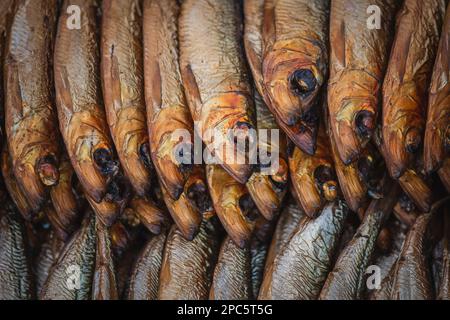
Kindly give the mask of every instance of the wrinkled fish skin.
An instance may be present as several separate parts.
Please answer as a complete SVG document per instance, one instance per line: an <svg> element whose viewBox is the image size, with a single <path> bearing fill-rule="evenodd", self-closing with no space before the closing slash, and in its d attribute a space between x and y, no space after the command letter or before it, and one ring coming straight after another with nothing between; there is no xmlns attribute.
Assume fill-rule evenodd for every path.
<svg viewBox="0 0 450 320"><path fill-rule="evenodd" d="M399 192L399 188L396 183L388 180L384 184L384 198L373 200L366 211L362 222L353 238L340 254L331 273L328 276L320 294L319 298L324 300L349 299L361 299L365 289L365 284L364 280L367 268L371 260L379 233L383 224L391 212L397 200Z"/></svg>
<svg viewBox="0 0 450 320"><path fill-rule="evenodd" d="M192 241L185 240L181 233L173 226L168 236L163 254L163 258L159 280L158 299L163 300L204 300L208 299L214 271L220 248L220 231L218 223L215 218L203 221L198 234Z"/></svg>
<svg viewBox="0 0 450 320"><path fill-rule="evenodd" d="M283 247L287 244L289 240L297 229L300 223L305 216L304 210L303 212L293 200L294 199L289 199L287 204L280 215L274 232L272 237L269 249L266 260L264 274L266 273L269 268L272 264L275 258L281 251Z"/></svg>
<svg viewBox="0 0 450 320"><path fill-rule="evenodd" d="M291 125L311 110L320 91L322 85L327 77L328 67L328 22L330 1L326 0L309 1L305 0L279 0L275 1L265 1L264 5L263 38L264 42L262 71L264 84L270 102L269 106L277 117L286 123Z"/></svg>
<svg viewBox="0 0 450 320"><path fill-rule="evenodd" d="M219 257L214 272L213 280L209 297L212 300L245 300L252 299L252 295L253 291L252 287L251 264L251 252L249 247L239 248L228 235L224 240L221 247Z"/></svg>
<svg viewBox="0 0 450 320"><path fill-rule="evenodd" d="M92 300L118 300L118 295L117 282L116 277L112 249L110 232L109 229L100 222L96 222L96 253L95 264L92 287Z"/></svg>
<svg viewBox="0 0 450 320"><path fill-rule="evenodd" d="M179 21L180 55L180 68L187 101L194 121L200 121L201 128L197 129L210 152L214 150L212 142L215 135L215 143L223 144L217 147L215 154L229 174L241 183L246 183L252 172L252 167L247 160L242 165L236 161L230 161L230 156L246 158L250 155L248 151L238 150L238 146L229 135L229 130L251 139L250 130L255 128L254 119L254 108L252 90L241 41L242 33L242 21L240 3L232 0L188 0L183 2Z"/></svg>
<svg viewBox="0 0 450 320"><path fill-rule="evenodd" d="M5 125L8 143L8 147L12 161L12 167L19 186L27 195L28 200L36 214L46 200L46 186L51 186L56 184L58 180L58 172L57 167L59 152L57 121L57 113L53 101L53 82L51 69L54 35L56 29L57 1L21 0L17 4L11 28L7 38L4 71L6 96L5 101Z"/></svg>
<svg viewBox="0 0 450 320"><path fill-rule="evenodd" d="M338 248L339 242L349 210L343 201L338 200L325 206L320 215L315 219L304 218L307 220L300 224L290 239L275 258L272 264L266 272L260 291L258 299L316 299L318 296L328 273L332 266L333 258L336 249Z"/></svg>
<svg viewBox="0 0 450 320"><path fill-rule="evenodd" d="M100 78L100 54L99 50L100 42L99 31L98 0L65 0L61 10L55 46L54 61L54 71L56 98L60 129L71 163L86 194L97 202L102 200L107 190L107 184L109 180L118 170L118 165L114 155L114 149L106 119L102 96ZM74 5L80 8L82 22L79 29L71 29L67 26L72 14L68 7Z"/></svg>
<svg viewBox="0 0 450 320"><path fill-rule="evenodd" d="M57 260L64 245L64 242L58 238L52 230L50 230L44 242L41 246L40 251L36 259L35 267L36 290L38 297L51 269L57 261Z"/></svg>
<svg viewBox="0 0 450 320"><path fill-rule="evenodd" d="M264 273L264 269L268 254L270 243L270 239L262 240L255 236L250 243L251 257L251 268L252 290L252 297L257 297L258 296Z"/></svg>
<svg viewBox="0 0 450 320"><path fill-rule="evenodd" d="M141 4L139 0L103 0L102 5L103 14L101 32L102 36L101 45L101 69L103 92L107 120L120 162L128 179L138 195L143 196L150 191L151 176L149 172L148 133L146 122L146 115L144 91L143 66L141 12Z"/></svg>
<svg viewBox="0 0 450 320"><path fill-rule="evenodd" d="M392 0L336 0L331 2L330 21L330 77L328 87L328 104L331 120L331 126L338 153L342 161L347 165L357 159L372 135L375 126L378 109L380 90L388 59L392 27L398 1ZM380 15L382 19L379 29L369 29L367 25L370 14L366 14L370 5L376 5L381 10Z"/></svg>
<svg viewBox="0 0 450 320"><path fill-rule="evenodd" d="M388 300L391 292L393 279L392 270L394 269L402 248L405 239L408 226L399 221L392 219L388 226L388 227L392 234L392 243L389 251L385 253L380 253L374 258L373 265L380 266L380 287L369 291L367 298L371 300Z"/></svg>
<svg viewBox="0 0 450 320"><path fill-rule="evenodd" d="M390 299L395 300L426 300L434 298L434 290L431 277L431 271L428 265L427 240L427 235L429 235L429 230L433 215L431 212L418 217L415 223L409 232L405 241L399 258L393 271L393 279Z"/></svg>
<svg viewBox="0 0 450 320"><path fill-rule="evenodd" d="M40 293L40 300L87 300L91 299L92 285L94 274L96 250L96 226L95 217L89 213L84 220L80 229L74 233L71 239L67 242L56 263L50 271L49 275Z"/></svg>
<svg viewBox="0 0 450 320"><path fill-rule="evenodd" d="M444 24L437 53L430 85L428 101L428 111L424 142L424 162L425 170L429 173L438 169L446 171L447 180L447 186L450 186L450 166L449 162L450 138L449 139L450 131L449 123L450 113L450 68L448 59L450 52L450 6L448 5L444 20Z"/></svg>
<svg viewBox="0 0 450 320"><path fill-rule="evenodd" d="M397 29L386 74L383 85L383 141L386 146L386 163L391 176L396 179L409 167L420 148L425 127L426 108L428 87L439 41L439 37L445 12L446 0L430 0L425 2L414 0L405 0L397 18Z"/></svg>
<svg viewBox="0 0 450 320"><path fill-rule="evenodd" d="M24 225L24 223L20 216L11 208L6 208L2 207L0 214L0 300L26 300L34 298L33 292L34 288L32 281L31 271L27 254Z"/></svg>
<svg viewBox="0 0 450 320"><path fill-rule="evenodd" d="M179 13L179 7L176 0L163 1L147 0L144 3L144 21L143 26L144 48L145 94L147 109L147 119L150 141L151 156L162 185L168 192L173 199L178 199L183 190L184 185L189 174L189 164L180 164L176 158L177 147L181 145L177 135L184 129L184 134L188 133L190 137L183 137L183 143L185 147L193 148L193 124L189 108L186 102L183 89L179 65L177 20ZM189 154L194 154L192 149Z"/></svg>
<svg viewBox="0 0 450 320"><path fill-rule="evenodd" d="M128 291L127 299L132 300L156 300L158 295L159 277L162 263L163 251L167 236L167 232L161 232L160 234L151 238L143 249L135 263L130 277Z"/></svg>

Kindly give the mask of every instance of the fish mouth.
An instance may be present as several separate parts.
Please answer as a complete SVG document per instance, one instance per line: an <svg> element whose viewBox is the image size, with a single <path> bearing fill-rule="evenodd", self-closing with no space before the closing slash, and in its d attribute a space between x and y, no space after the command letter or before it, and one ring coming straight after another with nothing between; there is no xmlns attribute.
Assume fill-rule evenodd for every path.
<svg viewBox="0 0 450 320"><path fill-rule="evenodd" d="M114 160L112 152L109 149L102 147L97 149L93 152L93 159L95 164L96 164L100 171L102 175L114 175L118 172L119 168L119 164L118 161Z"/></svg>
<svg viewBox="0 0 450 320"><path fill-rule="evenodd" d="M336 174L333 168L327 165L320 165L315 169L313 174L316 185L322 196L328 201L334 201L337 197L338 188L337 185L337 179Z"/></svg>
<svg viewBox="0 0 450 320"><path fill-rule="evenodd" d="M105 200L109 202L114 202L118 203L122 202L127 199L130 194L130 186L127 180L121 175L116 175L108 184L106 188Z"/></svg>
<svg viewBox="0 0 450 320"><path fill-rule="evenodd" d="M206 186L203 182L199 182L193 184L188 187L186 192L188 199L190 199L202 214L205 213L210 212L213 210L213 206L212 201L208 193Z"/></svg>
<svg viewBox="0 0 450 320"><path fill-rule="evenodd" d="M41 181L45 186L53 186L57 184L59 180L59 173L57 160L55 156L50 154L43 157L38 160L37 170Z"/></svg>

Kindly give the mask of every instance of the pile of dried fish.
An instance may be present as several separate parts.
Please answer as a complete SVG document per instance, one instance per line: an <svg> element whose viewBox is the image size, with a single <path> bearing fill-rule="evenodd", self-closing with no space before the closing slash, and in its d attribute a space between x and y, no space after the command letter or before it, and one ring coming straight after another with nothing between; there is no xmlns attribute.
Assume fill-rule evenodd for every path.
<svg viewBox="0 0 450 320"><path fill-rule="evenodd" d="M447 0L102 0L1 0L0 5L0 107L1 122L0 247L0 299L219 299L450 299L450 6Z"/></svg>

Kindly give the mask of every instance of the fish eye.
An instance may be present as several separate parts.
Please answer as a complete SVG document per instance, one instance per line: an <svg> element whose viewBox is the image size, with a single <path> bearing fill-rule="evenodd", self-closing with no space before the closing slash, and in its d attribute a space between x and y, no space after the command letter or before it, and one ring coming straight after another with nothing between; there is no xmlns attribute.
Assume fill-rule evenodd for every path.
<svg viewBox="0 0 450 320"><path fill-rule="evenodd" d="M317 84L317 81L312 71L308 69L298 69L293 72L288 79L291 91L297 96L304 98L308 97L316 88Z"/></svg>

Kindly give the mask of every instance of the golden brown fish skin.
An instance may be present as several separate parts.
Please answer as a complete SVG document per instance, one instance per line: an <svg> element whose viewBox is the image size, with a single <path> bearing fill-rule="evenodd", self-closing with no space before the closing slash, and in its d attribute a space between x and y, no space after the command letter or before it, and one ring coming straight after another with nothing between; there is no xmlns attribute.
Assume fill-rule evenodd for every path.
<svg viewBox="0 0 450 320"><path fill-rule="evenodd" d="M315 154L311 156L305 153L300 148L295 148L292 155L289 158L289 166L291 174L291 180L292 190L296 195L296 199L299 199L300 205L308 216L313 218L318 214L326 202L334 201L338 194L338 187L337 178L334 169L334 165L330 150L329 141L323 125L319 129L319 134L317 140L317 148Z"/></svg>
<svg viewBox="0 0 450 320"><path fill-rule="evenodd" d="M254 227L253 218L254 204L245 185L241 184L234 179L219 165L207 165L206 172L210 194L217 215L226 231L239 247L243 248L249 244Z"/></svg>
<svg viewBox="0 0 450 320"><path fill-rule="evenodd" d="M56 95L56 104L58 112L60 130L73 167L86 193L97 202L101 201L105 195L108 181L118 170L118 163L115 159L113 144L110 135L103 104L100 79L100 54L99 49L100 41L99 32L98 1L94 0L83 1L79 0L72 1L66 0L61 9L55 46L54 61L54 72ZM67 25L72 13L67 11L68 7L76 4L80 9L82 22L79 29L70 29Z"/></svg>
<svg viewBox="0 0 450 320"><path fill-rule="evenodd" d="M418 174L416 170L407 169L403 175L397 180L404 191L414 202L419 208L423 212L427 212L431 209L432 195L432 190L428 184L420 174Z"/></svg>
<svg viewBox="0 0 450 320"><path fill-rule="evenodd" d="M429 235L429 227L432 222L433 213L427 213L419 216L414 225L410 230L401 251L400 256L393 271L393 279L390 299L395 300L423 300L434 299L434 290L431 277L431 273L427 264L427 235Z"/></svg>
<svg viewBox="0 0 450 320"><path fill-rule="evenodd" d="M249 179L246 184L248 190L260 213L268 220L274 219L278 214L287 190L288 184L288 166L286 156L286 138L279 129L271 113L263 101L261 96L255 91L255 101L257 125L257 130L267 130L267 141L263 141L260 136L258 142L258 148L260 157L259 162L259 170L255 170ZM268 168L274 163L262 163L261 155L263 151L266 156L278 155L278 166L277 170ZM274 130L278 130L278 142L272 143L271 135Z"/></svg>
<svg viewBox="0 0 450 320"><path fill-rule="evenodd" d="M208 299L214 271L220 249L221 236L219 223L214 216L213 218L203 221L198 234L192 241L187 241L177 229L176 226L172 226L166 241L159 280L158 300L204 300Z"/></svg>
<svg viewBox="0 0 450 320"><path fill-rule="evenodd" d="M5 51L6 38L10 25L15 4L15 0L5 0L0 3L0 71L0 84L2 84L0 87L0 124L1 128L0 131L0 135L2 138L2 142L3 144L4 132L4 96L5 96L3 84L3 66L5 59L4 55ZM0 147L4 147L1 144Z"/></svg>
<svg viewBox="0 0 450 320"><path fill-rule="evenodd" d="M177 200L173 200L166 190L162 187L165 203L167 208L173 219L180 231L187 240L192 240L197 233L201 223L202 216L193 205L184 192L181 195Z"/></svg>
<svg viewBox="0 0 450 320"><path fill-rule="evenodd" d="M92 287L92 282L94 274L96 250L96 225L95 216L88 212L83 221L80 229L72 235L71 239L66 243L56 263L52 268L46 281L40 293L39 299L44 300L86 300L91 299ZM76 266L69 274L76 276L77 266L81 275L79 289L70 290L67 286L67 282L68 276L67 271L70 266Z"/></svg>
<svg viewBox="0 0 450 320"><path fill-rule="evenodd" d="M145 96L147 108L147 122L149 131L151 156L162 185L175 201L181 194L186 180L193 163L180 163L178 159L178 148L183 145L185 150L190 149L193 156L193 123L189 108L185 99L179 64L179 57L177 21L180 9L176 0L163 1L145 0L144 5L143 31L144 45ZM183 143L179 141L181 130L190 137L183 137ZM189 156L183 153L183 157ZM193 161L190 156L188 160Z"/></svg>
<svg viewBox="0 0 450 320"><path fill-rule="evenodd" d="M157 298L159 283L159 276L161 268L164 247L167 236L167 232L161 232L160 234L153 237L149 240L135 262L132 272L130 276L127 299L130 300L156 300Z"/></svg>
<svg viewBox="0 0 450 320"><path fill-rule="evenodd" d="M447 8L438 48L429 90L428 103L428 110L424 142L424 166L426 171L430 173L440 168L443 164L445 160L449 158L450 146L450 129L449 125L450 111L450 68L448 58L450 54L450 5Z"/></svg>
<svg viewBox="0 0 450 320"><path fill-rule="evenodd" d="M123 205L117 203L104 200L98 203L93 200L93 199L86 195L86 199L89 203L90 206L99 220L101 220L104 225L109 226L113 225L117 218L123 210Z"/></svg>
<svg viewBox="0 0 450 320"><path fill-rule="evenodd" d="M316 299L318 296L329 270L332 266L332 260L334 253L338 247L340 237L344 229L344 224L349 210L343 201L336 201L326 205L319 216L315 219L305 218L304 222L300 223L291 237L275 258L272 263L266 271L263 282L260 289L258 299L262 300L273 299Z"/></svg>
<svg viewBox="0 0 450 320"><path fill-rule="evenodd" d="M134 212L144 226L151 232L155 234L159 234L163 226L168 224L167 214L161 209L157 207L153 201L143 198L136 196L130 200L129 206Z"/></svg>
<svg viewBox="0 0 450 320"><path fill-rule="evenodd" d="M327 134L330 138L330 149L334 162L334 167L339 183L339 187L350 209L354 212L358 213L367 205L368 199L367 192L368 194L368 186L364 183L362 175L358 165L358 163L371 165L373 162L373 157L366 148L363 152L363 156L361 156L359 160L346 165L342 161L339 155L335 140L333 137L333 133L331 129L330 119L328 116L328 112L325 112L327 116L325 121L327 125Z"/></svg>
<svg viewBox="0 0 450 320"><path fill-rule="evenodd" d="M30 205L34 208L40 208L46 199L46 186L51 186L56 184L58 180L58 172L57 168L59 152L57 121L56 109L53 103L53 80L51 74L51 70L54 35L56 28L56 18L58 5L56 0L44 1L33 0L29 1L20 0L16 6L11 28L7 38L4 70L6 99L5 125L9 148L14 174L21 189L27 193Z"/></svg>
<svg viewBox="0 0 450 320"><path fill-rule="evenodd" d="M267 107L265 100L268 100L264 93L262 74L262 32L264 0L244 0L244 37L243 37L247 60L249 63L256 89L254 94L257 129L272 130L278 130L279 134L279 144L272 145L270 139L265 143L259 140L258 145L259 150L264 148L270 152L278 152L279 156L279 170L271 176L255 171L252 175L246 185L259 211L266 219L270 220L274 219L279 212L281 204L286 193L288 176L287 177L286 139L283 133L279 128L273 115ZM260 162L260 169L265 165Z"/></svg>
<svg viewBox="0 0 450 320"><path fill-rule="evenodd" d="M252 90L241 41L241 28L242 24L240 3L230 0L215 0L211 1L203 0L189 0L182 3L179 21L180 55L180 68L187 101L194 121L199 123L197 130L211 153L215 149L215 157L222 162L222 166L240 183L245 183L252 173L252 167L249 163L250 152L245 152L239 148L233 139L233 135L244 136L246 140L251 141L251 130L255 128L253 116L254 108ZM240 158L245 158L244 164L239 163ZM216 149L212 143L215 135L215 139ZM231 161L230 157L237 158Z"/></svg>
<svg viewBox="0 0 450 320"><path fill-rule="evenodd" d="M420 214L423 214L416 207L416 206L412 200L406 193L402 193L399 198L398 203L393 207L393 212L397 218L399 220L409 227L412 227L415 221Z"/></svg>
<svg viewBox="0 0 450 320"><path fill-rule="evenodd" d="M414 201L415 205L423 212L427 212L431 209L432 195L432 191L428 181L421 173L423 165L422 165L421 161L417 161L417 162L414 168L410 168L405 171L403 175L398 178L398 182L406 194L410 199ZM383 158L386 159L386 145L382 141L380 130L381 129L377 128L376 133L373 140Z"/></svg>
<svg viewBox="0 0 450 320"><path fill-rule="evenodd" d="M364 215L364 218L355 235L339 255L332 271L328 276L319 295L320 300L362 299L365 288L365 282L366 270L371 260L381 228L383 224L389 216L393 208L397 201L400 190L396 182L387 178L382 182L383 188L383 198L372 200Z"/></svg>
<svg viewBox="0 0 450 320"><path fill-rule="evenodd" d="M381 0L339 0L332 1L330 15L330 77L328 87L328 107L330 114L332 130L339 156L345 164L349 164L358 158L373 133L377 119L379 99L384 73L387 65L391 38L391 31L398 1L392 0L385 1ZM369 29L367 25L370 14L366 13L368 8L374 4L380 8L382 20L380 24L380 29Z"/></svg>
<svg viewBox="0 0 450 320"><path fill-rule="evenodd" d="M104 226L99 220L96 224L96 250L95 265L92 286L92 300L118 300L118 294L114 263L113 262L112 244L109 227Z"/></svg>
<svg viewBox="0 0 450 320"><path fill-rule="evenodd" d="M218 260L214 270L214 274L209 296L209 300L248 300L253 298L251 268L251 254L249 246L242 248L238 247L228 235L222 243Z"/></svg>
<svg viewBox="0 0 450 320"><path fill-rule="evenodd" d="M394 40L383 86L383 141L385 145L387 167L392 177L396 179L402 175L411 164L422 143L425 123L428 83L429 85L439 41L439 37L445 12L446 0L433 0L425 2L414 0L405 0L396 20L396 35Z"/></svg>
<svg viewBox="0 0 450 320"><path fill-rule="evenodd" d="M41 214L47 218L51 226L54 231L56 236L63 241L66 242L68 238L69 238L72 231L71 229L68 230L61 219L60 215L58 214L53 206L53 204L49 201L50 202L46 203L42 210L40 214ZM73 226L69 226L69 228L73 228Z"/></svg>
<svg viewBox="0 0 450 320"><path fill-rule="evenodd" d="M13 173L11 160L8 151L7 143L3 147L1 162L2 174L4 183L11 199L22 216L25 220L30 221L35 217L37 213L35 209L29 205L27 198L20 188Z"/></svg>
<svg viewBox="0 0 450 320"><path fill-rule="evenodd" d="M314 1L298 0L279 0L277 1L265 1L264 6L263 27L262 32L264 41L262 70L264 85L270 101L269 108L290 126L311 110L327 76L328 68L328 31L329 1L325 0Z"/></svg>
<svg viewBox="0 0 450 320"><path fill-rule="evenodd" d="M149 149L148 132L146 122L143 70L143 55L141 41L142 32L141 21L141 2L137 0L106 0L101 4L103 13L101 31L101 70L103 91L107 120L118 155L126 177L130 180L134 190L139 196L143 196L149 191L151 178L149 170L151 163Z"/></svg>
<svg viewBox="0 0 450 320"><path fill-rule="evenodd" d="M65 154L63 155L60 161L58 170L60 174L58 184L50 188L50 199L57 215L66 234L69 235L77 228L80 220L79 204L73 189L74 181L73 181L75 173L70 161Z"/></svg>
<svg viewBox="0 0 450 320"><path fill-rule="evenodd" d="M245 17L244 30L244 44L247 58L254 80L258 92L261 96L266 104L265 108L271 105L270 99L266 91L262 73L263 37L262 32L264 16L264 0L244 0L244 13ZM317 131L317 119L313 111L309 116L310 119L299 119L292 125L287 124L275 114L273 115L278 126L287 133L291 140L306 153L313 154L315 150L315 142Z"/></svg>
<svg viewBox="0 0 450 320"><path fill-rule="evenodd" d="M31 273L30 262L26 246L24 223L18 213L16 213L11 203L8 203L2 207L0 214L0 300L29 300L35 298L33 293L34 287Z"/></svg>
<svg viewBox="0 0 450 320"><path fill-rule="evenodd" d="M303 210L297 205L293 199L289 199L288 203L281 213L271 240L271 242L267 256L264 271L264 277L265 277L276 256L278 255L294 233L302 220L306 216Z"/></svg>

